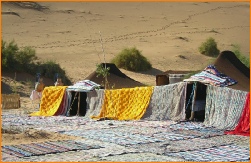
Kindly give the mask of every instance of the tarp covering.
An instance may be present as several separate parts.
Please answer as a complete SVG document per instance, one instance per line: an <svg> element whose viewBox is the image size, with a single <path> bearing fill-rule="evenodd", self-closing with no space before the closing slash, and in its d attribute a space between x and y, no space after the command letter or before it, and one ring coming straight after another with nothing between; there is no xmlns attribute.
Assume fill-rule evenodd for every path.
<svg viewBox="0 0 251 163"><path fill-rule="evenodd" d="M65 94L65 89L66 91L67 86L51 86L49 87L45 87L44 91L43 89L43 94L40 105L40 110L37 112L32 113L29 115L34 116L53 116L58 110Z"/></svg>
<svg viewBox="0 0 251 163"><path fill-rule="evenodd" d="M183 82L178 82L180 83L171 84L163 86L155 86L154 89L153 94L151 98L150 103L142 119L149 120L172 120L177 121L186 119L185 118L185 107L186 91L186 87L187 83Z"/></svg>
<svg viewBox="0 0 251 163"><path fill-rule="evenodd" d="M235 128L235 129L231 131L227 131L225 132L226 134L241 135L246 136L250 136L250 93L247 94L245 105L244 108L242 115L238 124Z"/></svg>
<svg viewBox="0 0 251 163"><path fill-rule="evenodd" d="M117 120L139 120L144 114L149 104L151 96L153 91L153 87L137 87L133 88L127 88L111 90L105 90L104 95L104 101L101 112L98 116L93 116L94 119L107 118Z"/></svg>
<svg viewBox="0 0 251 163"><path fill-rule="evenodd" d="M205 117L204 124L207 126L211 126L224 130L232 130L235 128L239 121L244 107L246 96L248 92L233 89L226 87L218 87L210 85L207 88L206 106L205 109Z"/></svg>

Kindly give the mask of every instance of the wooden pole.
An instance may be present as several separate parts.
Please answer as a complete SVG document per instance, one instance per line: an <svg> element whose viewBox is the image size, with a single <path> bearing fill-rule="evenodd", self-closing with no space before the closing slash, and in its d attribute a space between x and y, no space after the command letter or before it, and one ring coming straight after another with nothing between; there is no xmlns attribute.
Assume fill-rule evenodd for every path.
<svg viewBox="0 0 251 163"><path fill-rule="evenodd" d="M78 105L77 116L80 116L79 112L80 110L80 92L75 92L78 93Z"/></svg>
<svg viewBox="0 0 251 163"><path fill-rule="evenodd" d="M194 113L195 115L194 110L196 98L197 84L196 82L195 85L193 97L192 104L191 115L189 119L189 120L193 120L194 118Z"/></svg>

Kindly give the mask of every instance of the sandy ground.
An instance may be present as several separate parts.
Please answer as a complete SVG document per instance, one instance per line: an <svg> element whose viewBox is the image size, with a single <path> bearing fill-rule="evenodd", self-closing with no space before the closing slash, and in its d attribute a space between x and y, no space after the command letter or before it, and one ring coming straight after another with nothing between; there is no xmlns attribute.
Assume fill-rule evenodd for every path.
<svg viewBox="0 0 251 163"><path fill-rule="evenodd" d="M6 41L14 40L20 47L29 46L34 48L39 59L45 61L51 60L59 63L61 67L65 69L68 76L74 82L83 79L96 69L96 64L104 61L101 45L104 47L105 61L108 62L125 47L136 47L149 59L153 66L151 71L137 73L128 71L121 69L122 72L134 79L145 84L155 85L155 75L168 70L199 70L205 68L210 62L212 58L201 55L198 51L200 44L208 38L213 37L218 44L218 48L222 51L232 49L232 44L236 44L240 45L242 53L249 56L250 48L250 26L249 13L250 11L248 2L185 2L153 2L149 3L143 2L98 3L90 2L38 2L47 9L40 10L36 9L29 9L15 5L6 3L2 3L2 39ZM31 76L28 75L18 74L20 81L25 81L26 84L20 82L21 98L21 108L17 111L30 112L37 108L30 102L29 95L32 89ZM20 141L34 141L34 139L26 135L33 135L38 141L45 140L47 137L40 137L38 133L34 131L27 131L28 133L15 134L11 133L4 133L2 143L6 144L11 143L20 143ZM5 89L10 87L13 75L2 76L2 93L9 93ZM61 139L61 136L49 137ZM102 38L102 45L100 39L100 35Z"/></svg>

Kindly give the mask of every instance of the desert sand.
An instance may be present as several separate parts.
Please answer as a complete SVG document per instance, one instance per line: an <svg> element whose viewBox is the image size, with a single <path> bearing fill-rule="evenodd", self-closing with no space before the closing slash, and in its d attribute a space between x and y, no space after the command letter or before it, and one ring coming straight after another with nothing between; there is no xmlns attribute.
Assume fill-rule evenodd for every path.
<svg viewBox="0 0 251 163"><path fill-rule="evenodd" d="M144 56L148 58L154 68L148 71L135 73L121 69L121 71L133 79L145 84L151 85L155 85L156 75L169 70L200 70L206 67L212 60L212 58L201 55L198 50L199 45L208 38L213 37L216 41L220 51L232 49L232 44L236 44L240 46L242 53L249 57L250 49L250 19L249 15L250 11L250 6L248 2L131 2L39 2L40 8L26 8L29 4L24 7L8 3L2 3L2 39L5 41L15 40L19 47L30 46L36 50L36 54L41 61L45 61L52 60L59 64L65 70L68 77L74 82L82 80L96 69L96 64L102 62L108 62L125 47L135 47L141 51ZM30 93L33 88L32 86L27 86L27 79L34 76L34 74L17 74L17 80L21 87L21 107L18 111L22 110L31 112L36 109L29 98ZM2 93L9 93L9 85L13 84L13 74L8 74L2 73ZM20 139L27 141L27 133L14 138L2 135L4 144L16 143L20 143ZM47 137L39 137L36 132L29 132L38 137L38 142ZM104 54L102 51L102 44L104 48ZM49 81L53 79L45 79Z"/></svg>

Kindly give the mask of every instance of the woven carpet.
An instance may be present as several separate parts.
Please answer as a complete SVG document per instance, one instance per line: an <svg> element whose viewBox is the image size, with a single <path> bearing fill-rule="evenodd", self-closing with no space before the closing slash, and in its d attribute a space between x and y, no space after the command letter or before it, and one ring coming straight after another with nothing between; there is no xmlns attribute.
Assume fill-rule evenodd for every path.
<svg viewBox="0 0 251 163"><path fill-rule="evenodd" d="M222 135L224 136L212 137L211 137L205 140L212 141L219 143L226 144L231 144L229 143L234 144L240 146L247 147L245 148L250 148L250 141L249 137L245 136L235 135Z"/></svg>
<svg viewBox="0 0 251 163"><path fill-rule="evenodd" d="M196 122L197 123L191 122L183 122L179 123L170 125L170 128L173 133L184 135L193 135L195 137L205 138L217 136L224 135L224 131L222 130L217 129L214 127L207 127L202 124L204 123L200 123Z"/></svg>
<svg viewBox="0 0 251 163"><path fill-rule="evenodd" d="M126 123L127 125L136 126L148 127L157 128L169 128L171 124L176 124L177 122L169 120L163 121L154 121L146 120L148 121L144 120L140 120L136 121L127 121L131 123Z"/></svg>
<svg viewBox="0 0 251 163"><path fill-rule="evenodd" d="M162 142L151 143L145 144L136 144L128 146L130 148L137 149L139 152L144 153L153 153L162 155L165 151L165 146L169 144L171 142L169 141L166 141Z"/></svg>
<svg viewBox="0 0 251 163"><path fill-rule="evenodd" d="M120 127L116 128L116 132L127 132L133 134L138 134L146 136L153 137L153 135L158 133L161 132L171 132L171 130L169 129L163 129L148 127L132 126L134 127L130 126L122 126L124 127Z"/></svg>
<svg viewBox="0 0 251 163"><path fill-rule="evenodd" d="M246 148L241 148L237 146L233 145L224 145L222 146L209 148L197 150L182 152L172 153L168 153L165 155L170 156L179 157L183 158L188 161L194 161L198 162L207 161L233 162L242 161L249 161L250 157L250 150Z"/></svg>
<svg viewBox="0 0 251 163"><path fill-rule="evenodd" d="M162 140L149 136L140 134L136 134L130 133L126 131L122 132L117 132L117 130L115 127L112 131L112 129L108 129L90 130L86 131L84 130L80 130L76 131L74 130L70 131L62 132L62 134L84 137L85 138L97 140L107 142L113 143L125 146L135 144L141 144L155 142L161 142Z"/></svg>
<svg viewBox="0 0 251 163"><path fill-rule="evenodd" d="M195 150L201 149L208 148L225 145L230 144L230 142L218 141L200 138L193 138L195 139L184 140L186 139L180 140L178 140L174 141L170 139L165 140L162 142L152 143L146 144L142 144L130 145L129 147L137 149L141 152L148 152L155 153L163 155L166 155L171 152L181 152Z"/></svg>
<svg viewBox="0 0 251 163"><path fill-rule="evenodd" d="M77 142L70 140L66 140L62 141L54 141L38 143L25 144L15 145L8 145L2 146L2 152L9 155L19 157L26 157L42 155L48 154L59 153L70 151L82 150L97 149L102 148L101 146L93 145L88 145L83 143Z"/></svg>
<svg viewBox="0 0 251 163"><path fill-rule="evenodd" d="M79 116L65 117L67 116L31 116L7 115L2 115L2 127L7 128L14 128L12 127L23 129L24 127L28 127L32 126L37 129L42 130L60 131L69 128L69 130L71 130L76 127L84 125L87 123L92 123L92 121L88 121ZM98 126L98 125L99 124L95 125ZM57 126L60 125L60 127Z"/></svg>
<svg viewBox="0 0 251 163"><path fill-rule="evenodd" d="M218 141L213 140L213 139L195 138L193 139L189 139L189 141L185 140L176 141L172 141L167 145L165 147L164 153L176 152L180 152L196 150L201 149L215 147L219 146L226 145L230 144L230 142ZM215 138L217 138L216 136Z"/></svg>
<svg viewBox="0 0 251 163"><path fill-rule="evenodd" d="M188 130L201 129L205 128L203 124L199 122L191 122L187 121L189 122L182 122L174 124L171 124L170 127L172 130Z"/></svg>
<svg viewBox="0 0 251 163"><path fill-rule="evenodd" d="M192 139L197 137L199 136L191 135L185 135L183 134L171 133L162 132L160 133L153 134L154 137L161 140L169 140L174 141L183 140Z"/></svg>

